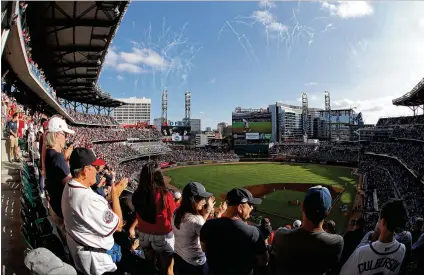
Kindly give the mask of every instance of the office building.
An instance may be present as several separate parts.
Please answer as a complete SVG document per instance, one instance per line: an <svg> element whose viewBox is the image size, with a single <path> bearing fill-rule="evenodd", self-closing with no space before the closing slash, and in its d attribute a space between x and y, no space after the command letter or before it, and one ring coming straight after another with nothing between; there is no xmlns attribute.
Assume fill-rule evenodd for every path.
<svg viewBox="0 0 424 275"><path fill-rule="evenodd" d="M227 123L223 122L221 122L217 124L217 131L222 135L224 135L224 130L226 126L227 128Z"/></svg>
<svg viewBox="0 0 424 275"><path fill-rule="evenodd" d="M191 133L195 134L197 133L201 133L201 119L190 119ZM184 118L182 120L184 123L188 120Z"/></svg>
<svg viewBox="0 0 424 275"><path fill-rule="evenodd" d="M160 116L159 118L155 118L153 121L153 125L156 126L157 129L161 129L162 123L162 119Z"/></svg>
<svg viewBox="0 0 424 275"><path fill-rule="evenodd" d="M151 104L151 99L146 98L142 98L130 97L131 98L116 99L123 102L127 104L114 109L113 115L117 122L121 124L135 124L138 122L146 122L150 124Z"/></svg>

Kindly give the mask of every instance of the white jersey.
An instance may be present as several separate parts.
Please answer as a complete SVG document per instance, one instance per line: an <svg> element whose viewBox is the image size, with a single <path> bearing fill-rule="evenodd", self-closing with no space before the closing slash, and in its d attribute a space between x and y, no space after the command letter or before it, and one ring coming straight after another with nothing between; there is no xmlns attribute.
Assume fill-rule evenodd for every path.
<svg viewBox="0 0 424 275"><path fill-rule="evenodd" d="M342 268L340 275L372 275L376 274L383 275L395 275L399 273L405 254L406 249L404 245L393 239L392 243L383 243L378 241L361 246L356 249Z"/></svg>
<svg viewBox="0 0 424 275"><path fill-rule="evenodd" d="M115 271L117 268L111 257L107 253L84 251L81 245L109 250L114 246L113 234L116 230L119 224L119 218L114 212L109 209L108 203L105 199L94 192L91 188L87 188L77 181L73 180L66 185L62 194L62 200L61 202L65 226L67 233L67 241L72 257L75 262L75 266L78 270L87 274L101 274Z"/></svg>

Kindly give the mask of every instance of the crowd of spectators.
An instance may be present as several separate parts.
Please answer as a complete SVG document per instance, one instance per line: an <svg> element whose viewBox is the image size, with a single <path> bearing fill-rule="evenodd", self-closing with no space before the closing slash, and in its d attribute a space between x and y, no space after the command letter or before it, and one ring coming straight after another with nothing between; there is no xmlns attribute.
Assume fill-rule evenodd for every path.
<svg viewBox="0 0 424 275"><path fill-rule="evenodd" d="M46 78L45 74L42 68L39 68L38 64L32 59L32 54L31 39L28 26L26 22L26 18L25 11L28 5L28 4L24 2L20 2L19 7L19 11L20 15L23 41L28 62L32 73L36 78L44 89L50 94L54 100L59 101L56 95L56 91L55 90Z"/></svg>
<svg viewBox="0 0 424 275"><path fill-rule="evenodd" d="M357 160L358 156L359 148L358 146L336 145L332 144L316 145L306 144L292 144L288 145L280 144L282 145L275 144L269 149L270 155L287 156L289 157L292 156L318 159L325 161L353 161Z"/></svg>
<svg viewBox="0 0 424 275"><path fill-rule="evenodd" d="M78 138L82 136L89 138L92 142L99 141L121 141L129 139L154 140L161 140L161 132L155 129L141 128L121 128L99 127L73 126L70 126L71 129L75 131Z"/></svg>
<svg viewBox="0 0 424 275"><path fill-rule="evenodd" d="M78 112L71 109L66 109L68 113L77 123L88 124L107 126L115 126L119 125L119 124L113 117L104 115L96 114L91 114Z"/></svg>
<svg viewBox="0 0 424 275"><path fill-rule="evenodd" d="M387 155L399 158L406 166L414 171L418 174L424 173L424 143L418 142L374 142L364 147L364 151L371 152L379 154L387 154Z"/></svg>
<svg viewBox="0 0 424 275"><path fill-rule="evenodd" d="M395 117L391 118L383 118L379 119L376 125L379 128L392 128L393 132L392 136L396 138L403 138L420 140L424 140L424 115L418 115L416 116Z"/></svg>

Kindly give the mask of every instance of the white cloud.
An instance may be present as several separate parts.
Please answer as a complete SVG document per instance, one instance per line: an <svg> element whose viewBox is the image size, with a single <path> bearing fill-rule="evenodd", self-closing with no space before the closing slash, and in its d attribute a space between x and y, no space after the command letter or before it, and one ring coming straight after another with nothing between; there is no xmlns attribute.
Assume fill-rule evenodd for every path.
<svg viewBox="0 0 424 275"><path fill-rule="evenodd" d="M256 22L258 22L264 26L267 32L273 34L277 33L277 34L288 31L288 27L277 20L276 16L272 14L269 10L257 10L253 12L252 17Z"/></svg>
<svg viewBox="0 0 424 275"><path fill-rule="evenodd" d="M333 4L334 3L324 2L322 4L322 9L328 10L331 16L336 16L342 18L357 18L372 15L374 11L372 6L366 1L339 1Z"/></svg>
<svg viewBox="0 0 424 275"><path fill-rule="evenodd" d="M216 79L214 78L213 78L209 80L209 83L213 85L216 83Z"/></svg>
<svg viewBox="0 0 424 275"><path fill-rule="evenodd" d="M340 83L324 87L331 92L332 108L337 108L336 104L346 99L345 103L359 104L364 113L364 120L374 124L380 116L412 115L412 111L407 108L392 105L392 100L409 92L424 76L424 67L422 63L424 59L424 33L417 23L422 16L421 12L424 8L424 2L392 2L387 4L384 17L389 16L390 20L385 22L384 28L379 28L378 34L366 39L360 38L350 44L354 47L347 47L346 54L352 59L345 62L348 67L346 80Z"/></svg>
<svg viewBox="0 0 424 275"><path fill-rule="evenodd" d="M144 72L143 69L136 65L128 63L120 63L116 65L116 67L117 71L122 72L126 72L135 74Z"/></svg>
<svg viewBox="0 0 424 275"><path fill-rule="evenodd" d="M123 52L119 54L122 60L128 63L137 64L143 64L150 67L155 68L165 68L169 66L169 64L167 60L155 51L151 49L145 48L139 49L134 47L131 53Z"/></svg>
<svg viewBox="0 0 424 275"><path fill-rule="evenodd" d="M268 9L275 8L276 6L274 2L270 0L261 0L259 3L259 7L264 9Z"/></svg>
<svg viewBox="0 0 424 275"><path fill-rule="evenodd" d="M117 75L116 79L117 77L117 80L122 81L124 79L121 75Z"/></svg>
<svg viewBox="0 0 424 275"><path fill-rule="evenodd" d="M357 113L362 112L363 118L365 123L370 124L375 124L379 118L386 117L400 116L411 115L410 109L406 107L398 107L392 105L392 101L393 97L389 96L385 96L387 97L374 98L363 100L358 100L344 99L333 101L331 105L332 109L356 108L355 110Z"/></svg>
<svg viewBox="0 0 424 275"><path fill-rule="evenodd" d="M316 82L308 82L310 83L305 83L304 86L314 86L319 84Z"/></svg>
<svg viewBox="0 0 424 275"><path fill-rule="evenodd" d="M420 18L419 21L419 26L420 28L424 28L424 18Z"/></svg>
<svg viewBox="0 0 424 275"><path fill-rule="evenodd" d="M275 22L274 16L267 10L257 10L255 11L254 11L252 16L259 22L263 24L264 25L268 25L274 22Z"/></svg>
<svg viewBox="0 0 424 275"><path fill-rule="evenodd" d="M104 65L104 66L109 67L115 67L118 61L118 54L116 52L114 47L110 47L107 54L105 58Z"/></svg>

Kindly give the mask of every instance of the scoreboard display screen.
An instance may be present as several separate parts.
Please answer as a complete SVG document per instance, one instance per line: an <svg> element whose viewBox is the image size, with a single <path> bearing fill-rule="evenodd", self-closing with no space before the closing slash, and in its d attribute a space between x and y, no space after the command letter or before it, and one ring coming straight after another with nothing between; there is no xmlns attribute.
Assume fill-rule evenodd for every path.
<svg viewBox="0 0 424 275"><path fill-rule="evenodd" d="M191 133L191 127L189 126L161 126L161 130L162 134L164 137L165 141L179 142L186 141L190 141Z"/></svg>

